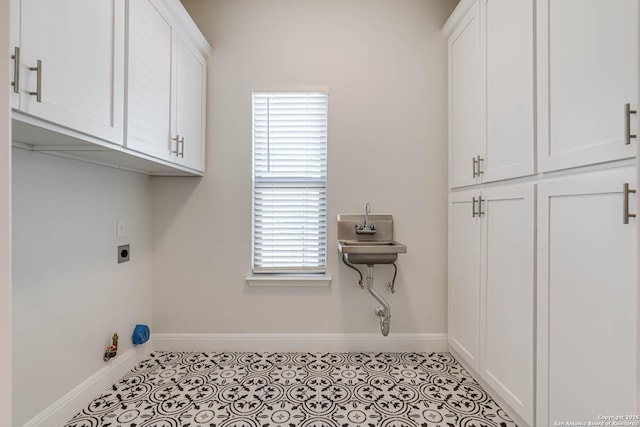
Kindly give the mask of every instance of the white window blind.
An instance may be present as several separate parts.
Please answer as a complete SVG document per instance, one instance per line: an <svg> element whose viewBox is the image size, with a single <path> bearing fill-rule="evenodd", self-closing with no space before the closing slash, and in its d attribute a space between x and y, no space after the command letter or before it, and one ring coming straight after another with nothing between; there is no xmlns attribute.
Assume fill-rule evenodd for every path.
<svg viewBox="0 0 640 427"><path fill-rule="evenodd" d="M253 273L301 273L324 272L326 268L326 199L327 165L327 94L317 93L253 93Z"/></svg>

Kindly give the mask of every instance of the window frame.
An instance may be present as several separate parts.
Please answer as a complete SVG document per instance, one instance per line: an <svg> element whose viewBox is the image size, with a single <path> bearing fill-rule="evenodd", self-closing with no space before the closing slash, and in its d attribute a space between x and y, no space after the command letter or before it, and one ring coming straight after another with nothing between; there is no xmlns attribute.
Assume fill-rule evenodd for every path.
<svg viewBox="0 0 640 427"><path fill-rule="evenodd" d="M311 286L316 285L325 286L329 284L331 279L328 275L328 211L327 207L328 167L328 101L329 95L327 91L309 90L311 91L298 90L294 91L255 91L251 93L252 126L251 163L251 201L252 205L251 222L251 275L245 279L250 286L273 286L275 282L282 283L290 282L287 286ZM324 147L324 175L323 179L298 177L294 178L284 176L279 178L273 188L281 185L285 188L293 188L297 186L308 188L317 187L324 196L324 219L318 223L324 226L323 246L317 255L324 260L323 265L294 267L290 266L272 267L256 266L256 205L257 191L258 187L256 177L256 95L295 96L321 95L324 99ZM290 187L285 186L287 182L292 183ZM322 195L317 200L322 201ZM312 182L311 186L304 185Z"/></svg>

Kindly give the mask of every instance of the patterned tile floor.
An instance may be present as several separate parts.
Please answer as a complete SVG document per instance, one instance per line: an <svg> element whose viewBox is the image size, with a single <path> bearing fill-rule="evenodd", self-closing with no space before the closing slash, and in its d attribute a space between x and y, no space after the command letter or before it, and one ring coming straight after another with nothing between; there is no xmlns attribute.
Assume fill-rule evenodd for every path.
<svg viewBox="0 0 640 427"><path fill-rule="evenodd" d="M68 422L64 427L228 427L322 427L373 426L392 427L406 426L429 427L511 427L516 426L504 412L448 353L224 353L155 352Z"/></svg>

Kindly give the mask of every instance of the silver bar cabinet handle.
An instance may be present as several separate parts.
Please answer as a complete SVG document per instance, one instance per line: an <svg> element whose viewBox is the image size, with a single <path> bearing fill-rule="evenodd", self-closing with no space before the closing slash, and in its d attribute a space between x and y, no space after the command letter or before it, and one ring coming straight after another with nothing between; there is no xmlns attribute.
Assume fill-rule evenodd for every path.
<svg viewBox="0 0 640 427"><path fill-rule="evenodd" d="M478 215L476 211L476 203L478 202L476 198L474 196L472 199L472 217L476 217Z"/></svg>
<svg viewBox="0 0 640 427"><path fill-rule="evenodd" d="M13 56L12 54L10 59L14 60L14 78L11 84L14 93L20 93L20 85L19 81L20 75L20 47L15 47Z"/></svg>
<svg viewBox="0 0 640 427"><path fill-rule="evenodd" d="M37 80L36 91L34 92L28 92L30 96L31 95L36 96L36 101L39 103L43 102L42 101L42 61L37 59L37 63L36 67L29 67L30 72L31 71L36 71L37 75Z"/></svg>
<svg viewBox="0 0 640 427"><path fill-rule="evenodd" d="M486 215L485 214L485 213L482 209L483 202L485 202L487 201L480 196L479 195L478 204L478 216Z"/></svg>
<svg viewBox="0 0 640 427"><path fill-rule="evenodd" d="M180 155L181 158L184 158L184 136L180 138L179 142L181 146L181 150L179 155Z"/></svg>
<svg viewBox="0 0 640 427"><path fill-rule="evenodd" d="M479 154L477 157L477 166L478 164L477 171L478 169L477 174L479 176L484 173L483 172L481 166L481 162L485 161L484 160Z"/></svg>
<svg viewBox="0 0 640 427"><path fill-rule="evenodd" d="M629 188L629 183L624 183L623 186L624 201L623 204L623 224L629 224L629 218L635 218L636 214L629 213L629 194L635 194L637 191Z"/></svg>
<svg viewBox="0 0 640 427"><path fill-rule="evenodd" d="M180 139L179 135L175 135L177 136L171 138L171 140L176 142L176 149L174 152L171 148L172 143L171 145L170 143L170 153L174 154L179 155L179 139Z"/></svg>
<svg viewBox="0 0 640 427"><path fill-rule="evenodd" d="M475 178L476 178L477 174L476 169L477 160L474 156L472 159L472 170L473 172L472 177Z"/></svg>
<svg viewBox="0 0 640 427"><path fill-rule="evenodd" d="M631 110L631 106L628 102L625 106L625 145L629 145L631 143L631 139L635 139L637 137L635 134L631 134L631 114L636 114L638 110Z"/></svg>

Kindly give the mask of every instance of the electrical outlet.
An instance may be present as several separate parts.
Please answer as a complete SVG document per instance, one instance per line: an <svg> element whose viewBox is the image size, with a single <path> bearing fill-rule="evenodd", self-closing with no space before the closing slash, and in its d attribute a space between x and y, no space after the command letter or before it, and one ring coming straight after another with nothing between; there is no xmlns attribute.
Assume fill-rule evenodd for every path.
<svg viewBox="0 0 640 427"><path fill-rule="evenodd" d="M118 218L117 221L117 237L120 238L126 237L126 219L122 218Z"/></svg>
<svg viewBox="0 0 640 427"><path fill-rule="evenodd" d="M131 245L127 244L126 245L122 245L118 246L118 263L128 262L130 259L130 246Z"/></svg>

